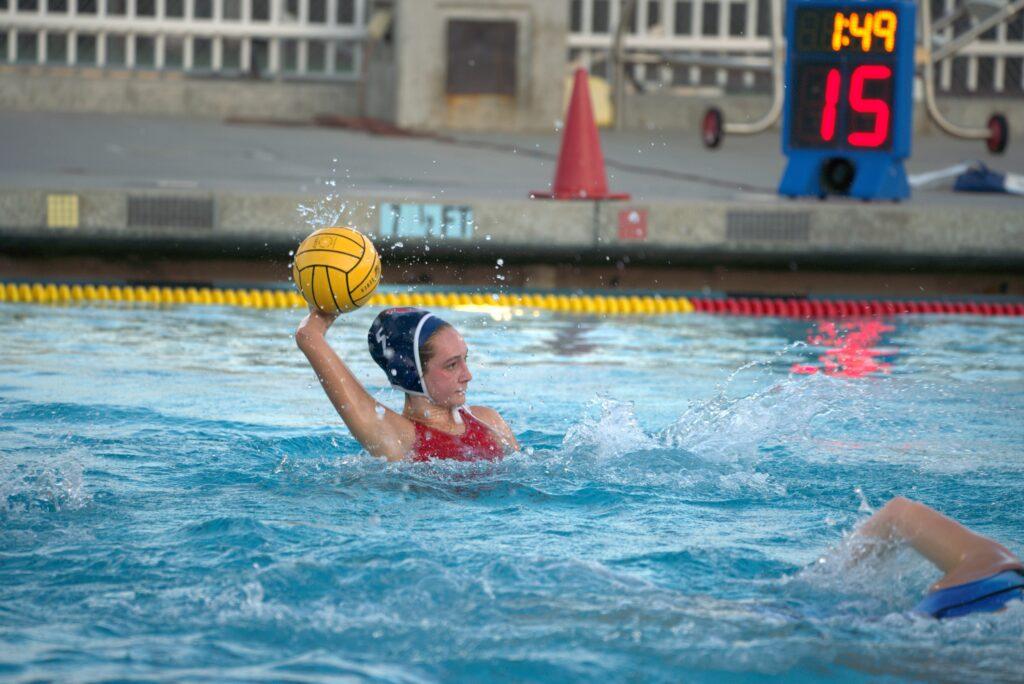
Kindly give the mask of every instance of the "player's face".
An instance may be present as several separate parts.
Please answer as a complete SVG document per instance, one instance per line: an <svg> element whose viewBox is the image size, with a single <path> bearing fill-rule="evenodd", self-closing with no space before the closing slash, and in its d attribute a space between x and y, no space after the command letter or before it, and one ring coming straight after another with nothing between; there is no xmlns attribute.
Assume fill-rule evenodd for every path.
<svg viewBox="0 0 1024 684"><path fill-rule="evenodd" d="M467 364L468 350L464 340L454 328L447 327L440 330L430 338L430 343L434 353L424 370L424 381L430 397L438 405L450 408L461 406L466 403L466 390L472 377Z"/></svg>

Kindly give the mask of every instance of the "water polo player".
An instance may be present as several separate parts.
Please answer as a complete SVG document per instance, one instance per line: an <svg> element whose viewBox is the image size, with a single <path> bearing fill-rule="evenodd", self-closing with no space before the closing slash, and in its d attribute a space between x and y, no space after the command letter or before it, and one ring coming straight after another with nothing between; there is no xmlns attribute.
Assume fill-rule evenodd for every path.
<svg viewBox="0 0 1024 684"><path fill-rule="evenodd" d="M326 341L325 334L336 318L313 309L296 330L296 342L311 364L328 397L354 436L370 454L392 460L454 459L463 461L499 458L510 450L518 450L518 444L510 428L495 410L481 406L466 407L466 393L472 377L467 364L467 347L460 334L449 324L429 312L412 308L395 308L382 311L373 322L368 335L370 355L386 374L391 385L405 392L404 408L399 414L379 404L363 387Z"/></svg>
<svg viewBox="0 0 1024 684"><path fill-rule="evenodd" d="M853 540L875 539L906 542L944 573L914 610L941 619L981 612L1001 611L1011 600L1024 600L1024 563L1001 544L974 532L923 504L901 497L895 497L863 524L854 536Z"/></svg>

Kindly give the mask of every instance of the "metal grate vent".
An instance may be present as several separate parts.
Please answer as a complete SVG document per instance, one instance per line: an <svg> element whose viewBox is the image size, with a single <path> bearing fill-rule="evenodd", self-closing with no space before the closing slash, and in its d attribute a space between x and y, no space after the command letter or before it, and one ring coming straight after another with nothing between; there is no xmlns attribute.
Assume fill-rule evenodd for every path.
<svg viewBox="0 0 1024 684"><path fill-rule="evenodd" d="M463 19L450 19L448 23L448 44L446 93L451 95L485 94L516 95L517 25L516 21L487 21Z"/></svg>
<svg viewBox="0 0 1024 684"><path fill-rule="evenodd" d="M172 228L212 229L214 225L214 200L210 198L152 196L128 197L128 227L133 228L157 227Z"/></svg>
<svg viewBox="0 0 1024 684"><path fill-rule="evenodd" d="M726 230L726 239L741 241L805 241L809 240L810 224L810 216L808 212L731 211L727 213Z"/></svg>

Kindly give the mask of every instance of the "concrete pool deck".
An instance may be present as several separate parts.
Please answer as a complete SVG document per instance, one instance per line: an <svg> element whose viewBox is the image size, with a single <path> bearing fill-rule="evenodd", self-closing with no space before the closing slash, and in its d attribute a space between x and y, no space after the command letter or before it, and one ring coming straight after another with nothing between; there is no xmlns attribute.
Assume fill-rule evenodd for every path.
<svg viewBox="0 0 1024 684"><path fill-rule="evenodd" d="M718 151L707 151L694 135L671 131L601 133L611 190L632 193L631 200L558 202L528 199L529 191L548 189L561 141L559 135L448 134L420 137L384 137L340 128L103 115L0 112L0 245L7 256L0 269L13 274L12 260L20 255L72 253L94 255L113 250L201 257L263 256L285 251L311 230L310 217L339 218L369 234L391 259L494 263L494 259L579 264L646 264L652 267L687 268L715 265L773 269L998 272L1017 294L1024 265L1024 196L953 193L951 178L915 190L912 199L903 203L780 198L774 191L784 166L777 131L753 137L728 136ZM919 135L906 171L912 175L978 159L998 170L1024 173L1024 146L1013 142L1004 156L988 155L982 142ZM449 224L428 240L411 236L408 211Z"/></svg>

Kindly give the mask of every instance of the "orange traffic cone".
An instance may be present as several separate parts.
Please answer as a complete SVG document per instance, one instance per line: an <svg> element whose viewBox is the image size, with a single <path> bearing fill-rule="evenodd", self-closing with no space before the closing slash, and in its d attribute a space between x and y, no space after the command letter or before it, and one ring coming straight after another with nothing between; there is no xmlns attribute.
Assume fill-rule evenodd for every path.
<svg viewBox="0 0 1024 684"><path fill-rule="evenodd" d="M535 191L530 193L531 198L606 200L611 199L629 199L629 194L609 193L607 184L604 160L600 145L600 141L592 110L587 71L581 67L575 72L573 89L566 118L566 124L551 192Z"/></svg>

